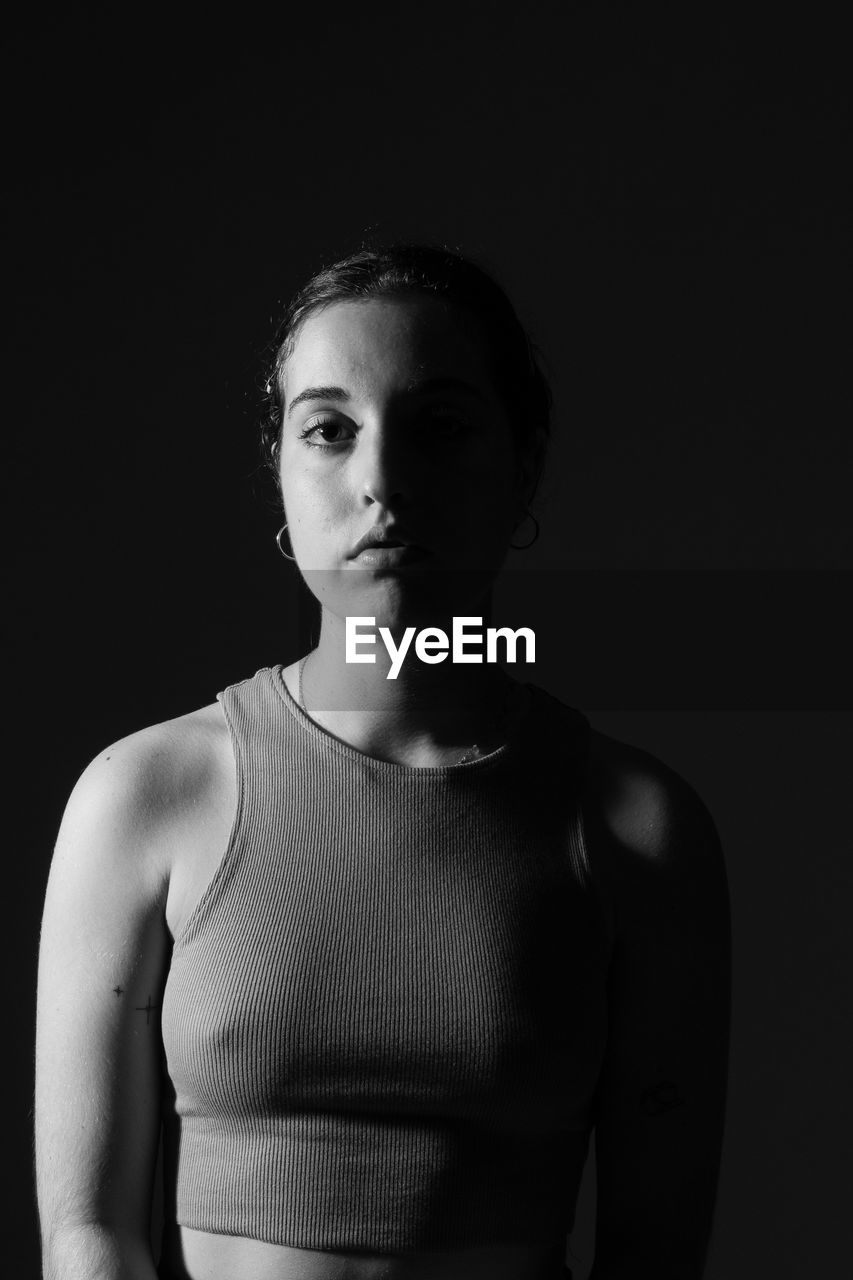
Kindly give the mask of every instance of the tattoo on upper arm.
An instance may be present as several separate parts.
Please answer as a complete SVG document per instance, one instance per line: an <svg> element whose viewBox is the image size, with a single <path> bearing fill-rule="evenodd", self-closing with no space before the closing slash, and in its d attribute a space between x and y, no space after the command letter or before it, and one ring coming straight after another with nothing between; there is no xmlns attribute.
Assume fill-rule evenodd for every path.
<svg viewBox="0 0 853 1280"><path fill-rule="evenodd" d="M665 1079L644 1090L640 1097L640 1105L646 1115L654 1117L662 1114L684 1103L685 1099L681 1096L677 1083Z"/></svg>
<svg viewBox="0 0 853 1280"><path fill-rule="evenodd" d="M151 1015L160 1007L152 1003L150 993L147 998L147 1002L145 1006L136 1006L134 1011L144 1012L146 1015L146 1025L150 1025L150 1021ZM111 989L118 999L123 994L125 989L120 984Z"/></svg>
<svg viewBox="0 0 853 1280"><path fill-rule="evenodd" d="M150 1025L150 1015L160 1007L156 1005L152 1005L150 994L148 995L146 1006L136 1007L136 1011L146 1012L146 1025Z"/></svg>

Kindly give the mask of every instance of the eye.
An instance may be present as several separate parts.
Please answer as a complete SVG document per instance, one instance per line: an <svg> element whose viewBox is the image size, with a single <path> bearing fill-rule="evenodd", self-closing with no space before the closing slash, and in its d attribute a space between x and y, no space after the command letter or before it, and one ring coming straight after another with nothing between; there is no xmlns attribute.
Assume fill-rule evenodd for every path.
<svg viewBox="0 0 853 1280"><path fill-rule="evenodd" d="M451 406L432 406L425 415L432 425L433 429L439 430L443 435L456 436L469 429L470 425L469 421L461 411Z"/></svg>
<svg viewBox="0 0 853 1280"><path fill-rule="evenodd" d="M349 437L339 434L347 430L342 423L333 419L321 419L309 423L299 434L299 438L304 441L310 447L324 449L334 449L345 443ZM327 438L326 433L336 437L332 439ZM322 439L314 438L322 435Z"/></svg>

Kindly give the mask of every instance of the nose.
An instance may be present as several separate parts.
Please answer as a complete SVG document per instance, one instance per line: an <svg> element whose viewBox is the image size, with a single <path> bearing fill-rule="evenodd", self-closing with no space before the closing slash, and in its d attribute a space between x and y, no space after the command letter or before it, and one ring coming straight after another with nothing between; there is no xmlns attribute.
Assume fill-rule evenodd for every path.
<svg viewBox="0 0 853 1280"><path fill-rule="evenodd" d="M356 483L360 500L367 506L377 504L390 509L402 509L410 502L415 479L412 452L407 445L404 431L385 422L374 427L363 429L359 441Z"/></svg>

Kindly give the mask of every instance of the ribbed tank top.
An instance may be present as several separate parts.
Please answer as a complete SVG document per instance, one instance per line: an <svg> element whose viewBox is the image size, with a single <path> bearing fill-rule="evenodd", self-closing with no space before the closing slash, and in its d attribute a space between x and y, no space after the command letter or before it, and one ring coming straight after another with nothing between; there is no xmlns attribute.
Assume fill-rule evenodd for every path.
<svg viewBox="0 0 853 1280"><path fill-rule="evenodd" d="M161 1008L165 1060L164 1173L167 1217L187 1227L308 1249L397 1252L548 1243L570 1232L593 1119L593 1098L607 1035L605 988L613 919L585 847L579 795L590 727L584 716L533 685L524 719L501 748L465 764L418 768L375 759L316 726L288 693L279 664L217 694L231 735L237 770L237 812L221 863L175 941Z"/></svg>

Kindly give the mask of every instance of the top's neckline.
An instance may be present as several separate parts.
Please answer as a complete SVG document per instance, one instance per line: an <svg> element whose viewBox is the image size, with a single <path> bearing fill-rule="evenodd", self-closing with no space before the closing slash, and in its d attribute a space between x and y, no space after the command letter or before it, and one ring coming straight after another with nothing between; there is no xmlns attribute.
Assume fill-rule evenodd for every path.
<svg viewBox="0 0 853 1280"><path fill-rule="evenodd" d="M374 756L355 747L332 734L311 718L294 697L284 680L284 664L280 663L269 669L272 683L288 711L303 729L322 741L331 749L342 755L367 763L383 771L389 771L408 776L442 777L479 771L492 766L507 755L528 723L535 695L535 687L526 682L522 687L527 691L526 705L511 727L504 742L494 750L468 761L426 766L411 765Z"/></svg>

